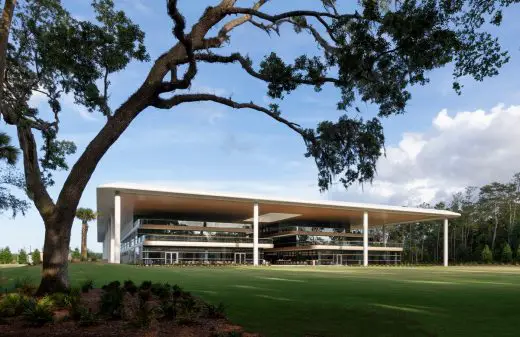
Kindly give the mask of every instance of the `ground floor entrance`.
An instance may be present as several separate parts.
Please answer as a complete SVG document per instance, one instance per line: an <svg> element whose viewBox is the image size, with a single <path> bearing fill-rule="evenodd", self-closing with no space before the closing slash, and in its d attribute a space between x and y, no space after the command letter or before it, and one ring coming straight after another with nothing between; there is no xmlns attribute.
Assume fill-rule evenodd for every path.
<svg viewBox="0 0 520 337"><path fill-rule="evenodd" d="M178 252L165 252L165 264L174 264L178 263Z"/></svg>
<svg viewBox="0 0 520 337"><path fill-rule="evenodd" d="M234 253L234 263L237 264L245 264L246 262L246 253Z"/></svg>

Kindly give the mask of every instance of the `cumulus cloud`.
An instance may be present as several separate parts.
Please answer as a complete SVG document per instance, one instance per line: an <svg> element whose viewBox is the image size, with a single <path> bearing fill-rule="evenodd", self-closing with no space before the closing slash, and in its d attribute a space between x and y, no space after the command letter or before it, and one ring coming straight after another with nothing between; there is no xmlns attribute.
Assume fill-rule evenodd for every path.
<svg viewBox="0 0 520 337"><path fill-rule="evenodd" d="M355 188L346 193L338 191L334 195L343 199L362 198L377 202L386 202L394 204L414 205L424 202L434 202L448 198L453 193L472 185L476 186L495 181L508 181L515 172L520 170L520 149L517 145L520 140L518 129L520 122L520 106L505 106L500 104L488 111L480 110L459 112L450 114L448 110L441 110L433 120L430 130L424 133L404 133L398 145L387 147L386 157L382 157L378 163L378 175L373 185Z"/></svg>

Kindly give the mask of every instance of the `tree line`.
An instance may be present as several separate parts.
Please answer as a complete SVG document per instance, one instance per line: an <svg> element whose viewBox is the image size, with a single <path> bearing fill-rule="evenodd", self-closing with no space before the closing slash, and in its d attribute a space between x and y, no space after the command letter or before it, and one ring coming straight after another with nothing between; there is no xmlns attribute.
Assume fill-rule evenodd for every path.
<svg viewBox="0 0 520 337"><path fill-rule="evenodd" d="M462 214L459 218L450 220L448 232L449 242L449 261L457 263L480 262L490 263L495 262L509 263L515 261L520 261L520 173L516 173L508 182L493 182L479 187L469 186L462 191L454 194L448 202L440 202L434 205L422 204L418 207L450 210ZM388 229L388 241L403 243L402 261L408 263L441 263L443 258L443 238L444 234L442 221L432 221L416 224L400 224Z"/></svg>

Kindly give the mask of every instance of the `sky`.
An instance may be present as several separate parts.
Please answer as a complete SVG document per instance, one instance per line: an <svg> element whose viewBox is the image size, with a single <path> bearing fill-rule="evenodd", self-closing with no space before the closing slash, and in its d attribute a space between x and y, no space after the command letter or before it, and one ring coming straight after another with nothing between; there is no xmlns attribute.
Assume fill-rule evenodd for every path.
<svg viewBox="0 0 520 337"><path fill-rule="evenodd" d="M80 203L81 207L96 208L96 187L102 184L118 182L144 183L186 189L247 193L315 200L323 199L381 203L395 205L415 205L446 200L466 186L477 186L494 181L508 181L520 168L520 77L520 46L518 42L520 6L504 11L504 22L500 28L492 30L511 55L511 61L503 67L498 76L478 82L465 77L462 96L452 90L452 66L430 72L430 84L411 88L412 97L405 114L384 119L386 155L377 162L378 175L372 184L356 185L347 190L337 183L327 193L320 193L317 183L317 173L313 160L304 157L305 147L300 137L284 126L256 111L236 110L210 103L185 104L170 110L148 109L142 112L101 161L87 186ZM290 61L301 54L316 54L314 39L306 33L296 35L289 29L282 29L281 36L268 35L251 26L244 25L232 32L231 43L219 52L226 55L237 50L250 56L257 66L264 55L273 51ZM207 92L233 98L238 101L268 104L265 84L244 73L238 65L215 66L201 65L190 90L194 92ZM138 23L146 34L145 42L152 61L177 42L171 33L172 23L166 13L165 0L115 0L117 8L123 9L134 22ZM300 88L280 103L283 116L306 127L313 127L321 120L336 120L341 114L335 107L340 94L333 88L328 87L318 94L311 88ZM104 117L75 105L71 97L64 97L59 138L75 141L79 151L68 159L70 166L105 122ZM0 247L8 246L13 250L43 248L44 226L34 206L26 215L12 219L8 213L0 215ZM132 63L123 71L111 77L110 105L114 109L136 90L145 77L151 63ZM190 27L206 7L217 0L195 1L180 0L179 5ZM319 1L273 0L265 9L269 13L300 7L315 8ZM93 19L93 13L89 1L62 0L65 6L77 19ZM87 246L95 251L101 252L101 244L97 243L96 224L91 223ZM72 230L71 247L79 247L81 223L76 219ZM68 172L56 172L56 185L49 190L55 199ZM34 94L30 104L44 112L47 108L44 98ZM360 116L372 116L376 107L362 104ZM2 124L2 129L14 136L13 131ZM240 0L245 7L250 1Z"/></svg>

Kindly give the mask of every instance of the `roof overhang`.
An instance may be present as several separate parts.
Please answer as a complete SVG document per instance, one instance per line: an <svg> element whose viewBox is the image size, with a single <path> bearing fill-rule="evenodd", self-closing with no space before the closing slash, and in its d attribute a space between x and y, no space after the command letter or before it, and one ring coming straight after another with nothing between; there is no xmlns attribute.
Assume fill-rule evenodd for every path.
<svg viewBox="0 0 520 337"><path fill-rule="evenodd" d="M250 222L253 214L252 204L259 203L260 222L266 223L285 218L289 221L294 220L305 222L314 222L327 223L336 222L348 224L355 228L360 228L364 211L369 212L369 226L379 226L385 224L412 223L459 217L458 213L442 210L337 201L308 201L289 198L284 198L202 191L190 191L153 186L124 183L104 184L97 188L98 234L98 241L103 241L104 232L114 205L114 197L117 191L121 195L122 210L131 209L134 214L161 213L176 214L184 220L201 220L245 223Z"/></svg>

